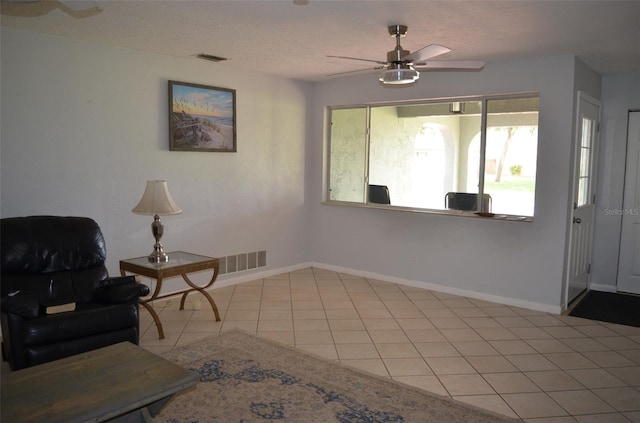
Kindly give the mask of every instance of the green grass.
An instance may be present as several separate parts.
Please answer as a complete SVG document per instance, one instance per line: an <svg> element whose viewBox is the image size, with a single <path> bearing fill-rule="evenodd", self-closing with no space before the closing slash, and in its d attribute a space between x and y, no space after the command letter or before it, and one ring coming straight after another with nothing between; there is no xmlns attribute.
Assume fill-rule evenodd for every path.
<svg viewBox="0 0 640 423"><path fill-rule="evenodd" d="M494 182L492 174L489 179L485 179L485 192L498 191L512 191L535 192L535 179L526 177L503 177L501 182Z"/></svg>

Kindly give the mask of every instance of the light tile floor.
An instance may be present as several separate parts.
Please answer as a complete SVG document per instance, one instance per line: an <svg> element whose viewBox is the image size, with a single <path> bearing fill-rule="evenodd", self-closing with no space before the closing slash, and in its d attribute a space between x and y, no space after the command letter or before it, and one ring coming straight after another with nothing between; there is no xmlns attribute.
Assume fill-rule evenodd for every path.
<svg viewBox="0 0 640 423"><path fill-rule="evenodd" d="M640 328L625 326L545 313L313 268L311 268L210 291L222 315L222 322L216 322L207 300L191 293L184 311L179 310L179 299L153 302L164 327L166 338L159 341L156 328L148 312L141 308L141 346L155 352L160 352L205 336L237 328L385 377L529 422L546 423L640 422Z"/></svg>

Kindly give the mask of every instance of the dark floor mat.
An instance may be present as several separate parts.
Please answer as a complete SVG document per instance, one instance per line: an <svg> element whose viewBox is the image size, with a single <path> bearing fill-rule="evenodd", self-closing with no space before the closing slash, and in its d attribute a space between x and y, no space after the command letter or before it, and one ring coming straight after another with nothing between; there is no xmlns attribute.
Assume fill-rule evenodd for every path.
<svg viewBox="0 0 640 423"><path fill-rule="evenodd" d="M619 324L640 327L640 296L625 294L595 291L589 291L585 296L573 309L569 314L571 316L579 317Z"/></svg>

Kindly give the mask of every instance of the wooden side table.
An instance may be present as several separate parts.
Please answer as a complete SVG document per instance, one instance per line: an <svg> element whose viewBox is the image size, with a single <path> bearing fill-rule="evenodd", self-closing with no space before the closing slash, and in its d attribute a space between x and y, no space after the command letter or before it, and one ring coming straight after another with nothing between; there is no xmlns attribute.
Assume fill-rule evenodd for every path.
<svg viewBox="0 0 640 423"><path fill-rule="evenodd" d="M2 409L2 421L10 422L35 423L41 422L56 423L83 422L149 422L174 395L196 384L198 379L198 374L130 343L121 343L2 375L0 404Z"/></svg>
<svg viewBox="0 0 640 423"><path fill-rule="evenodd" d="M218 309L213 299L206 290L215 282L219 272L219 259L180 251L168 252L169 260L164 263L150 263L147 256L129 259L120 260L120 270L123 277L128 272L158 280L155 289L150 297L145 299L140 299L140 304L146 308L153 318L158 331L159 339L165 339L163 328L158 315L150 305L152 301L182 294L180 305L180 310L184 309L185 300L190 292L200 292L209 302L215 315L216 321L221 321ZM187 289L175 292L160 295L163 279L180 275L189 286ZM188 274L205 270L214 270L211 280L205 286L198 286L189 279Z"/></svg>

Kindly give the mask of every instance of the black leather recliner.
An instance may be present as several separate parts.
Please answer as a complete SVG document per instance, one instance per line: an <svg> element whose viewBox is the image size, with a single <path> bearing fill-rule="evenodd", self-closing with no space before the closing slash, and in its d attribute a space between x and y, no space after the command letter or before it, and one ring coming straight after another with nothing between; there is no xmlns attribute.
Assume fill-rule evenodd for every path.
<svg viewBox="0 0 640 423"><path fill-rule="evenodd" d="M0 220L0 272L2 347L3 359L9 362L11 369L15 370L58 359L125 341L139 344L139 320L138 297L148 295L149 287L136 283L132 276L109 278L105 265L106 253L104 238L97 223L91 219L82 217L31 216L27 217L4 218ZM70 311L54 312L55 308L75 308Z"/></svg>

